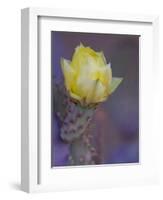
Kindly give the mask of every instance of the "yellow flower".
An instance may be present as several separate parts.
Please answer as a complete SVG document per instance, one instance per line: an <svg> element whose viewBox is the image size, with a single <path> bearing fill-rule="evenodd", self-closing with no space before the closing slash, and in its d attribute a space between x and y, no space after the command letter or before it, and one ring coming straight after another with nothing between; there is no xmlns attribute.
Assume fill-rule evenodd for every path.
<svg viewBox="0 0 163 200"><path fill-rule="evenodd" d="M112 76L111 63L107 64L103 52L96 52L92 49L90 47L86 47L81 44L77 46L74 53L71 61L61 58L61 65L64 76L65 84L67 90L72 98L77 101L86 106L92 104L94 104L105 101L111 93L115 90L122 80L122 78L112 78Z"/></svg>

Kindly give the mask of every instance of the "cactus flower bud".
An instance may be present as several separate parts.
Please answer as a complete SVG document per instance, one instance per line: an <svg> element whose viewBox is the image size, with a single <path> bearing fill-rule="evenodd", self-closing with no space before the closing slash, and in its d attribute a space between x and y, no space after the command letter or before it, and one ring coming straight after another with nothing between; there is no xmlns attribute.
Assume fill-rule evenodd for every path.
<svg viewBox="0 0 163 200"><path fill-rule="evenodd" d="M108 97L118 86L122 80L122 78L113 78L112 75L111 63L107 64L105 57L103 53L104 52L97 52L90 48L91 47L86 47L81 44L80 45L76 47L75 51L72 57L72 61L66 60L68 59L61 58L61 65L64 77L65 85L68 92L71 98L80 103L81 105L88 106L92 104L96 104L105 101Z"/></svg>

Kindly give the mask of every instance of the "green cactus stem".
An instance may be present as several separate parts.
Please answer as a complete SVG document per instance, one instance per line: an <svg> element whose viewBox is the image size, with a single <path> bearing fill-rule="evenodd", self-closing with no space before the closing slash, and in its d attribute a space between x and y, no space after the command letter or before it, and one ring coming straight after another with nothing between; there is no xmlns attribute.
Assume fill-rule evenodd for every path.
<svg viewBox="0 0 163 200"><path fill-rule="evenodd" d="M57 115L61 122L60 135L61 139L62 137L63 142L70 144L70 148L69 150L70 154L68 160L69 158L69 165L80 165L97 164L98 162L98 156L95 147L94 148L91 138L94 136L90 134L93 132L89 130L92 128L91 120L96 110L97 105L96 105L89 107L82 107L79 103L73 102L71 98L68 95L64 87L60 84L56 84L55 88L55 94L57 94L57 98L54 98L54 108Z"/></svg>
<svg viewBox="0 0 163 200"><path fill-rule="evenodd" d="M82 135L77 139L72 142L71 141L70 148L70 152L69 161L70 165L83 165L98 164L99 162L99 158L95 148L92 143L93 134L92 136L90 129L91 125L90 123L84 132L83 135Z"/></svg>

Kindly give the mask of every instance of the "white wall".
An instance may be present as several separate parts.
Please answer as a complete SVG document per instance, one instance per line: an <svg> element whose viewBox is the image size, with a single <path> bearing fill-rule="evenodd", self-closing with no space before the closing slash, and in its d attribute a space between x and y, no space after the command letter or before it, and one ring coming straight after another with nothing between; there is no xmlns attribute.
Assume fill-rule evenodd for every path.
<svg viewBox="0 0 163 200"><path fill-rule="evenodd" d="M163 7L161 4L162 0L134 0L136 1L128 0L84 0L80 1L76 0L3 0L0 4L0 50L0 92L1 90L0 102L0 145L0 199L37 199L49 200L50 199L74 199L78 198L85 199L83 198L100 199L126 199L124 200L133 199L131 200L146 199L151 200L156 199L158 200L163 198L163 183L159 186L148 187L124 188L94 191L70 192L60 193L34 194L30 195L20 191L19 185L20 179L20 10L21 8L34 6L39 7L72 8L94 10L106 10L109 12L117 12L158 14L160 15L160 35L163 35ZM161 108L157 111L160 118L158 124L162 132L161 116L163 120L163 107L161 102L163 102L163 95L160 93L159 103ZM162 43L162 37L160 37L160 58L161 58L163 48ZM161 80L159 86L161 91L161 83L163 85L163 81ZM159 74L163 73L163 69L160 69ZM163 158L160 165L163 166ZM160 59L161 63L159 64L163 64L162 60ZM160 139L163 139L162 135Z"/></svg>

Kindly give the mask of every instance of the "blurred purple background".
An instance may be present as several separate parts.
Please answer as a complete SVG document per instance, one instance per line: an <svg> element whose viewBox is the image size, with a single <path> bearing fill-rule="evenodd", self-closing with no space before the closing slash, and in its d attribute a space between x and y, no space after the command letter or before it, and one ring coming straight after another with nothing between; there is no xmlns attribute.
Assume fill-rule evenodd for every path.
<svg viewBox="0 0 163 200"><path fill-rule="evenodd" d="M93 120L94 124L96 124L95 132L96 138L96 146L101 159L101 164L126 163L134 163L139 162L139 35L124 35L110 34L88 33L60 32L53 31L51 34L52 60L52 84L56 81L63 81L63 77L60 66L60 58L62 57L71 60L75 47L82 42L84 46L89 46L96 51L103 51L106 58L107 62L111 62L113 76L118 77L123 77L124 79L118 89L109 97L108 101L101 104L99 109ZM68 144L63 143L59 136L59 123L53 112L52 117L53 126L52 127L52 166L64 166L68 165L68 155L69 151Z"/></svg>

